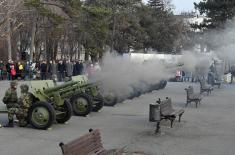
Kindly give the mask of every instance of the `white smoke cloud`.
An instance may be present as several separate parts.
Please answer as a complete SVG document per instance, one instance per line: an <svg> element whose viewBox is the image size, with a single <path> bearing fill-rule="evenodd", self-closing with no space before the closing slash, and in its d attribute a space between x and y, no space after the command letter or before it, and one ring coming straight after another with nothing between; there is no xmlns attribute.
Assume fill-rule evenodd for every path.
<svg viewBox="0 0 235 155"><path fill-rule="evenodd" d="M194 51L184 51L183 50L181 59L179 61L180 64L183 64L182 69L183 70L187 72L190 72L194 74L195 75L203 76L207 74L209 70L209 68L213 61L213 59L212 55L208 55L200 53L198 53Z"/></svg>
<svg viewBox="0 0 235 155"><path fill-rule="evenodd" d="M113 92L118 96L122 98L126 98L129 94L133 93L134 91L133 87L142 90L146 90L149 85L158 83L159 82L163 79L165 79L169 78L169 74L162 63L158 60L154 60L141 63L133 62L128 59L125 59L121 56L117 56L117 55L113 53L114 54L107 53L104 57L102 62L101 71L96 73L94 77L95 77L96 80L101 81L103 82L103 86L102 86L105 92Z"/></svg>
<svg viewBox="0 0 235 155"><path fill-rule="evenodd" d="M217 57L223 60L228 61L231 63L235 63L235 25L235 19L232 20L227 22L224 29L217 29L207 34L209 36L207 41L210 43L213 48L215 53L216 53Z"/></svg>

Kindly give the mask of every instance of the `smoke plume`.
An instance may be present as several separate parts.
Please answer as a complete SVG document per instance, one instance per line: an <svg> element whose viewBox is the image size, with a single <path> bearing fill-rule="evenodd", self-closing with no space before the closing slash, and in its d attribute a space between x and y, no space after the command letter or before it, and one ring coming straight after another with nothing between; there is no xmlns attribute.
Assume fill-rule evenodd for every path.
<svg viewBox="0 0 235 155"><path fill-rule="evenodd" d="M99 81L102 81L103 86L102 87L104 92L107 93L112 92L117 96L120 98L127 98L130 94L134 93L137 88L139 91L143 91L146 89L151 85L158 83L163 79L169 78L169 74L166 70L163 64L159 61L155 60L142 62L143 63L137 62L133 62L129 60L131 59L125 58L121 57L123 56L118 56L114 53L110 54L111 53L107 53L104 57L102 63L102 67L101 65L102 70L94 75L95 79Z"/></svg>

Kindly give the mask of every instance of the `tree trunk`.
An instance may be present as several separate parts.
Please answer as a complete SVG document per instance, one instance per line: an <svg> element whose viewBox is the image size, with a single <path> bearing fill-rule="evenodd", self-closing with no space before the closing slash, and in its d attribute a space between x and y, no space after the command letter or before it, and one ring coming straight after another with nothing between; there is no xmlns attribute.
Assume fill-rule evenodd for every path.
<svg viewBox="0 0 235 155"><path fill-rule="evenodd" d="M33 60L33 55L35 52L35 41L36 27L36 21L34 20L33 22L31 35L30 50L30 58L29 59L31 63Z"/></svg>
<svg viewBox="0 0 235 155"><path fill-rule="evenodd" d="M8 52L8 60L12 60L12 53L11 38L11 25L9 15L7 18L7 31L8 35L7 33L7 38Z"/></svg>
<svg viewBox="0 0 235 155"><path fill-rule="evenodd" d="M111 45L110 52L113 52L114 46L114 39L116 28L116 0L114 0L112 11L112 15L113 13L112 17L113 23L113 27L111 28L113 28L112 32L111 41Z"/></svg>

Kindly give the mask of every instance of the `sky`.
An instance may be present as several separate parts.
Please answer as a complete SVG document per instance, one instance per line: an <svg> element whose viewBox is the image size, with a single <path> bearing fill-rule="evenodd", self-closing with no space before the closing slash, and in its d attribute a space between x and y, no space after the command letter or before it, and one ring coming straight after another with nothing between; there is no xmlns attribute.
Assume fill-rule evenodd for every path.
<svg viewBox="0 0 235 155"><path fill-rule="evenodd" d="M200 0L171 0L173 5L175 6L175 8L174 12L177 13L191 11L195 10L194 9L194 4L192 3L196 2L200 2ZM144 0L142 1L146 2L149 0Z"/></svg>

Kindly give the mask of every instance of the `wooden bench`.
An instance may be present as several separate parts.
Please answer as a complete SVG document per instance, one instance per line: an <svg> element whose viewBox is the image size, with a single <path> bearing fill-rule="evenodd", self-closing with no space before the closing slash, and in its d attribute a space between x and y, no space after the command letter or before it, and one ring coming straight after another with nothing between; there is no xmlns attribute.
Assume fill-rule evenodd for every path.
<svg viewBox="0 0 235 155"><path fill-rule="evenodd" d="M211 94L211 93L213 89L213 87L208 85L207 85L205 80L201 80L199 81L200 83L200 91L201 95L203 92L207 92L207 95Z"/></svg>
<svg viewBox="0 0 235 155"><path fill-rule="evenodd" d="M192 102L194 102L196 105L196 109L199 103L200 105L200 103L202 99L202 97L200 93L194 93L193 87L191 86L187 87L189 88L185 88L187 94L187 98L186 105L185 104L186 108L188 104Z"/></svg>
<svg viewBox="0 0 235 155"><path fill-rule="evenodd" d="M97 128L96 130L90 129L88 134L84 135L81 137L70 142L66 144L65 144L61 142L59 145L61 147L63 155L109 155L109 151L106 151L103 147L99 130ZM121 150L117 151L112 153L112 155L121 155Z"/></svg>
<svg viewBox="0 0 235 155"><path fill-rule="evenodd" d="M180 122L181 120L182 114L183 116L184 111L183 109L177 110L175 110L172 106L172 102L171 98L168 98L168 96L165 100L161 101L160 97L159 100L157 102L160 106L160 114L161 120L170 120L171 122L171 129L173 126L173 124L176 118L179 117L178 121Z"/></svg>

